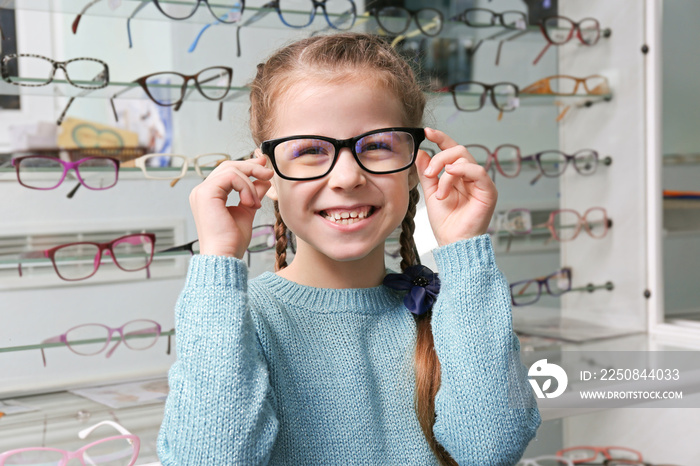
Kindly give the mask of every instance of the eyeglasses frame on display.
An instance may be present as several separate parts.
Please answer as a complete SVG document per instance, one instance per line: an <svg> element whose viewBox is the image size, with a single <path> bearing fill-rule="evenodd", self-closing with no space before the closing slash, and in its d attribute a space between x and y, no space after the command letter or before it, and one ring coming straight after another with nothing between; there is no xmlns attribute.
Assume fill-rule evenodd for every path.
<svg viewBox="0 0 700 466"><path fill-rule="evenodd" d="M60 453L63 457L64 464L67 464L72 459L78 459L85 465L83 454L89 449L94 446L110 441L123 439L133 447L133 453L131 458L125 466L132 466L136 463L140 450L140 438L132 433L116 422L105 420L85 429L81 430L78 434L80 439L84 439L100 426L107 425L114 427L121 435L107 437L90 443L74 451L69 451L61 449L45 447L37 447L23 448L11 450L0 453L0 466L5 465L6 459L15 454L33 451L40 451Z"/></svg>
<svg viewBox="0 0 700 466"><path fill-rule="evenodd" d="M487 172L491 170L493 179L495 176L494 168L503 176L507 178L514 178L518 176L521 170L521 150L518 146L511 144L502 144L498 146L491 152L486 146L479 144L467 144L463 146L469 151L469 148L475 148L477 147L484 150L488 155L487 159L484 164L484 168ZM508 173L502 168L498 159L498 151L503 148L513 148L516 152L516 160L517 170L514 174Z"/></svg>
<svg viewBox="0 0 700 466"><path fill-rule="evenodd" d="M590 450L596 454L592 457L572 460L574 464L588 463L597 459L599 455L603 455L605 459L613 459L610 453L610 450L615 449L623 450L636 455L639 461L643 461L642 454L638 451L627 447L611 446L598 447L596 446L576 446L562 449L556 452L556 456L564 457L564 453L565 453L577 450Z"/></svg>
<svg viewBox="0 0 700 466"><path fill-rule="evenodd" d="M547 294L555 297L559 297L563 294L572 290L572 268L564 267L548 275L514 282L510 284L512 306L524 306L533 304L539 300L542 294L542 287L544 283ZM534 299L526 303L516 303L514 289L519 284L537 283L538 287L537 292ZM568 286L559 293L552 292L548 282L549 279L554 278L564 273ZM520 294L528 288L524 287Z"/></svg>
<svg viewBox="0 0 700 466"><path fill-rule="evenodd" d="M78 180L76 186L66 196L71 199L81 185L91 190L103 190L111 188L115 186L118 180L120 162L118 159L110 157L86 157L76 161L70 162L63 161L59 158L43 155L30 155L12 158L11 162L15 169L18 182L23 186L30 189L41 190L52 190L57 188L62 184L70 170L74 171ZM55 186L48 188L39 188L30 186L22 182L20 173L21 169L21 162L24 160L35 159L37 158L46 159L58 162L63 166L63 174L60 180ZM79 165L93 159L107 160L114 164L115 170L115 174L114 183L106 187L98 188L91 187L87 185L81 176L79 170Z"/></svg>
<svg viewBox="0 0 700 466"><path fill-rule="evenodd" d="M550 214L547 222L536 225L532 228L548 228L551 234L551 239L562 242L572 241L578 237L582 228L586 231L591 238L600 239L605 237L612 226L612 220L608 217L606 209L602 207L591 207L582 214L573 209L561 209L553 210ZM567 239L560 238L556 231L554 220L557 215L562 213L570 213L576 215L578 220L575 230L572 237ZM603 226L604 230L601 236L597 236L593 234L590 227L590 223L585 219L591 211L602 211L603 215Z"/></svg>
<svg viewBox="0 0 700 466"><path fill-rule="evenodd" d="M231 86L233 71L232 67L222 66L214 66L205 68L194 74L188 75L173 71L158 72L149 74L136 79L132 83L138 84L144 91L151 101L160 106L168 107L173 106L175 111L178 111L191 91L192 87L188 87L189 80L193 80L196 88L202 96L211 101L219 101L218 120L222 120L223 99L227 96ZM169 104L165 104L158 101L151 93L148 88L147 80L155 75L173 74L182 77L184 81L182 86L180 99ZM225 91L221 97L215 98L209 97L202 90L201 85L206 83L199 82L198 77L202 73L213 69L223 69L228 75L228 83ZM110 98L110 102L116 122L119 121L117 111L113 100L120 95L132 89L132 85L117 92ZM161 84L156 84L155 87L160 87L171 88L173 85Z"/></svg>
<svg viewBox="0 0 700 466"><path fill-rule="evenodd" d="M0 67L0 72L4 80L9 83L14 85L26 87L40 87L50 84L54 80L57 69L62 69L66 78L66 82L75 87L82 89L84 90L76 96L71 96L62 112L57 120L57 125L61 125L64 118L69 108L77 97L82 97L95 90L107 87L110 81L109 74L109 66L103 61L95 58L87 57L79 57L64 61L57 61L43 55L31 54L8 54L3 57ZM31 84L19 82L13 82L9 74L7 63L13 58L20 58L22 57L28 57L44 59L52 64L52 73L46 82L38 84ZM96 75L92 80L103 80L102 84L91 86L79 84L71 80L67 70L67 65L76 61L93 61L103 65L103 70Z"/></svg>
<svg viewBox="0 0 700 466"><path fill-rule="evenodd" d="M190 163L192 164L197 174L203 179L205 179L207 175L202 172L200 166L197 162L198 158L209 156L219 155L223 157L220 161L218 161L216 166L227 160L231 160L230 155L222 153L213 153L201 154L194 157L187 157L183 155L162 153L153 153L149 154L145 154L133 160L135 165L142 170L145 178L156 180L171 180L170 185L173 188L181 178L182 179L187 173ZM148 168L146 165L146 160L157 157L174 157L182 159L186 162L182 164L181 172L169 178L152 176L148 174ZM157 169L159 167L152 167Z"/></svg>
<svg viewBox="0 0 700 466"><path fill-rule="evenodd" d="M498 118L499 122L503 116L503 112L513 112L519 105L518 100L521 91L516 84L509 82L499 82L492 84L488 84L477 81L464 81L460 82L454 83L445 88L452 94L454 104L457 110L467 112L479 111L484 107L486 100L486 96L490 94L492 104L500 112ZM458 101L456 87L462 85L466 84L474 85L472 84L481 85L484 89L480 98L480 104L478 108L468 109L462 108ZM500 107L496 99L495 88L501 85L511 86L515 91L511 98L515 99L513 107Z"/></svg>
<svg viewBox="0 0 700 466"><path fill-rule="evenodd" d="M535 163L540 171L541 172L530 181L530 185L534 185L542 176L550 178L561 177L573 160L574 161L573 165L576 172L583 176L588 176L594 174L597 170L600 158L598 152L592 149L582 149L572 154L567 154L562 151L556 150L548 150L522 157L521 163ZM564 158L563 168L559 169L558 173L554 174L545 170L542 160L542 156L549 153L557 153ZM576 163L576 155L585 152L589 152L593 154L593 167L591 171L586 172L582 171ZM609 157L607 159L607 165L609 165L611 161Z"/></svg>
<svg viewBox="0 0 700 466"><path fill-rule="evenodd" d="M391 127L389 128L382 128L370 131L351 138L341 140L322 136L312 135L300 135L263 141L261 145L261 152L269 158L276 174L281 178L294 181L308 181L322 178L328 175L332 170L337 162L342 148L349 148L355 160L362 169L371 174L387 174L399 172L407 169L412 166L416 159L420 144L425 140L425 135L424 128L406 127ZM292 177L282 174L279 169L275 157L274 150L279 144L296 139L311 139L324 141L333 144L335 151L334 158L327 171L321 175L310 177ZM413 137L414 149L410 163L401 168L388 171L379 172L370 170L363 166L355 149L355 144L360 140L370 135L385 132L394 132L392 131L408 133Z"/></svg>
<svg viewBox="0 0 700 466"><path fill-rule="evenodd" d="M554 15L542 18L539 23L540 29L547 42L545 46L534 60L532 65L536 65L548 49L553 45L557 46L562 45L570 41L574 36L574 32L577 32L576 37L578 38L582 45L591 46L597 44L601 36L608 38L611 34L611 30L607 28L601 31L600 24L597 19L589 17L576 22L567 17L559 15ZM549 19L562 19L570 22L572 26L566 39L559 42L553 40L548 33L545 24ZM581 24L585 21L593 21L596 25L595 29L597 33L595 40L589 43L582 37Z"/></svg>
<svg viewBox="0 0 700 466"><path fill-rule="evenodd" d="M520 30L524 28L528 23L528 18L527 13L515 10L509 10L498 13L492 10L483 8L467 8L467 9L449 19L452 21L460 22L468 26L474 28L485 28L499 26L507 29ZM485 11L491 14L491 24L477 23L472 23L467 18L467 13L473 12L476 11ZM516 22L514 27L504 21L504 14L515 14L522 15L523 24L519 24ZM500 24L495 24L497 19Z"/></svg>
<svg viewBox="0 0 700 466"><path fill-rule="evenodd" d="M237 57L241 57L241 50L240 29L259 21L270 13L276 11L280 20L285 26L296 29L304 28L310 25L315 19L316 12L319 6L321 7L329 27L336 30L347 30L353 27L357 19L357 7L353 0L348 0L352 5L352 20L350 24L347 28L339 28L332 24L325 8L326 0L311 0L313 8L310 14L310 21L304 26L296 26L288 24L283 18L282 11L279 5L279 0L272 0L260 7L256 13L241 24L237 26L236 31L237 53ZM193 50L197 42L190 46L190 50Z"/></svg>
<svg viewBox="0 0 700 466"><path fill-rule="evenodd" d="M113 328L99 323L91 323L83 324L73 327L60 335L43 340L40 350L44 367L46 367L46 359L43 344L62 343L71 351L76 354L83 356L93 356L104 352L110 344L114 333L118 333L120 338L114 346L106 353L105 357L110 358L119 345L123 342L128 349L137 350L143 350L148 349L154 346L161 335L162 328L160 324L150 319L134 319L124 324L120 327ZM108 331L107 337L75 342L71 344L84 344L104 342L104 346L98 351L90 353L81 353L75 350L68 341L67 334L76 329L88 326L101 327ZM125 336L124 331L124 327L135 322L146 322L155 326L146 330L154 332L148 333L138 332L139 336ZM142 338L155 334L153 341L150 345L144 347L136 348L129 345L127 341L130 338ZM166 354L170 354L170 342L168 342ZM170 333L168 337L170 340Z"/></svg>
<svg viewBox="0 0 700 466"><path fill-rule="evenodd" d="M423 35L430 37L434 37L440 34L443 28L444 20L444 16L441 11L429 7L417 9L410 9L400 6L386 6L379 8L369 8L366 13L375 17L377 23L382 30L388 34L394 34L399 35L405 33L410 28L411 20L414 20L417 27ZM405 26L399 31L391 31L384 26L379 18L382 10L388 9L390 8L405 11L408 15ZM436 32L430 33L425 30L418 20L418 13L428 10L437 13L438 25Z"/></svg>
<svg viewBox="0 0 700 466"><path fill-rule="evenodd" d="M114 255L112 247L117 242L133 236L143 236L148 238L154 247L156 238L155 233L135 233L121 236L110 241L101 243L93 242L75 242L62 244L46 250L25 252L20 254L20 260L18 263L18 272L20 277L23 276L21 259L30 259L47 258L51 260L55 272L63 281L78 281L87 279L93 276L99 268L102 261L103 251L108 251L110 256L117 267L126 272L133 272L146 269L147 273L147 278L150 278L150 267L153 257L155 248L152 247L150 255L147 256L147 261L145 266L134 269L124 269L118 262ZM64 278L59 271L55 259L56 251L71 246L76 246L79 245L90 245L98 247L98 251L94 259L94 268L92 273L84 277L73 279Z"/></svg>

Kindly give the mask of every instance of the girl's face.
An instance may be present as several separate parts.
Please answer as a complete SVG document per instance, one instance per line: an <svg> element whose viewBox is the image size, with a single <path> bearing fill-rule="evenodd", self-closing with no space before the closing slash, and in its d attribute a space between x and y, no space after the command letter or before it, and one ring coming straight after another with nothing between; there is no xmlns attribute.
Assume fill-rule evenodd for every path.
<svg viewBox="0 0 700 466"><path fill-rule="evenodd" d="M268 196L279 202L279 210L286 225L297 236L297 257L315 255L318 260L351 261L370 257L383 263L384 242L391 232L399 226L407 211L409 190L418 182L414 167L397 173L378 175L368 173L359 166L348 148L343 148L332 171L321 179L306 181L290 181L274 176ZM372 130L405 125L400 101L382 86L370 80L357 79L333 84L321 84L317 82L301 82L293 85L279 101L274 116L274 132L271 138L279 138L297 135L314 135L342 139L350 138ZM350 216L347 221L336 222L327 218L331 215Z"/></svg>

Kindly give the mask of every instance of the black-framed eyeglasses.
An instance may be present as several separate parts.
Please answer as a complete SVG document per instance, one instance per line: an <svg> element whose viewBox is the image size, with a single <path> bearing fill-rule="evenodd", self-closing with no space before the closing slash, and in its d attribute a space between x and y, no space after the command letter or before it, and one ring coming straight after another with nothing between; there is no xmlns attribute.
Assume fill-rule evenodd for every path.
<svg viewBox="0 0 700 466"><path fill-rule="evenodd" d="M204 69L193 75L185 75L181 73L171 71L154 73L138 78L132 82L139 84L149 98L159 106L174 106L174 110L178 111L187 96L193 89L188 87L189 81L194 81L195 87L204 98L214 101L220 101L225 98L229 91L231 84L233 72L233 68L222 66L217 66ZM110 100L115 119L119 120L114 102L115 98L131 89L131 87L126 87L112 96ZM220 102L218 118L222 120L222 108L223 102Z"/></svg>
<svg viewBox="0 0 700 466"><path fill-rule="evenodd" d="M438 35L442 30L444 19L443 14L438 10L434 8L423 8L416 10L411 10L406 8L394 6L389 6L385 7L369 9L369 13L376 18L377 22L382 29L388 33L393 34L402 34L409 28L412 18L416 25L424 35L432 37Z"/></svg>
<svg viewBox="0 0 700 466"><path fill-rule="evenodd" d="M461 22L468 26L475 28L483 28L497 26L501 26L508 29L526 29L528 23L527 16L524 12L513 10L506 11L499 13L488 9L480 8L469 8L450 19Z"/></svg>
<svg viewBox="0 0 700 466"><path fill-rule="evenodd" d="M494 106L502 112L509 112L515 110L519 104L519 88L516 84L508 82L501 82L493 84L487 84L475 81L466 81L449 85L448 90L452 95L456 108L461 111L477 111L484 107L487 98L490 94L491 101Z"/></svg>
<svg viewBox="0 0 700 466"><path fill-rule="evenodd" d="M372 174L386 174L398 172L409 168L415 161L419 147L425 138L424 128L393 127L374 130L354 137L342 140L314 135L300 135L264 141L261 146L262 153L268 156L277 175L284 179L302 181L318 179L330 173L337 161L341 148L348 148L361 168Z"/></svg>

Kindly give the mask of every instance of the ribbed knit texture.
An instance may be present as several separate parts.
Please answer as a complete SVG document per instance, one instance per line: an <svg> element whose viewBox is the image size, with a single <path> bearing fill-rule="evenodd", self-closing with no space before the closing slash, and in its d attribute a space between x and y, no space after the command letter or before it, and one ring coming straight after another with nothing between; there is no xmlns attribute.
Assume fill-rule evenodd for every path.
<svg viewBox="0 0 700 466"><path fill-rule="evenodd" d="M177 359L169 373L170 392L158 441L158 456L164 465L388 465L437 465L421 431L415 414L413 360L416 335L415 321L402 302L403 295L384 286L362 289L322 289L302 286L268 272L248 282L246 264L238 259L212 256L194 256L176 311ZM432 326L436 349L442 368L442 383L436 399L435 436L460 465L515 465L541 421L519 357L519 345L512 331L509 287L495 264L489 236L483 236L445 246L434 251L442 286L433 310Z"/></svg>

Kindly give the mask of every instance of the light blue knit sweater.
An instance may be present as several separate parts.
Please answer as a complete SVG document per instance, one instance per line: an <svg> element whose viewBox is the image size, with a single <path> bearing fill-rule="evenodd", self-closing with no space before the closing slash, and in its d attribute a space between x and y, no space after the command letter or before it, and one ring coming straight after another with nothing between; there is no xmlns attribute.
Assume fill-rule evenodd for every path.
<svg viewBox="0 0 700 466"><path fill-rule="evenodd" d="M279 465L437 465L419 426L414 408L414 378L412 364L416 334L414 319L402 302L402 294L384 286L362 289L322 289L303 286L267 272L248 282L246 264L239 259L213 256L194 256L176 310L177 358L169 373L170 391L158 440L158 456L164 465L210 466L270 464ZM490 238L486 235L435 249L434 253L442 286L433 309L432 328L442 371L441 386L436 398L435 437L461 465L511 465L517 462L541 421L519 357L519 344L512 330L509 287L495 264Z"/></svg>

